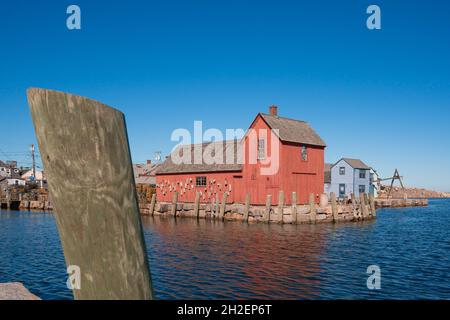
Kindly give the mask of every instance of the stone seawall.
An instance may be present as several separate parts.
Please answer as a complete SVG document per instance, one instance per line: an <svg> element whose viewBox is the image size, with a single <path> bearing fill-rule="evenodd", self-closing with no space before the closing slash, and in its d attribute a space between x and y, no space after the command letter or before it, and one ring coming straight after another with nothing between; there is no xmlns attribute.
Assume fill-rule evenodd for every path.
<svg viewBox="0 0 450 320"><path fill-rule="evenodd" d="M223 205L205 204L199 204L197 212L195 203L177 203L175 213L174 212L174 205L170 203L158 203L154 205L153 213L151 204L145 204L140 206L141 214L146 215L165 216L178 218L185 217L204 219L215 219L233 221L240 221L272 223L303 224L348 222L376 219L376 211L368 204L361 205L359 204L336 204L333 210L333 205L329 204L322 206L315 204L314 206L306 205L288 206L281 208L277 206L272 207L260 206L249 206L247 212L246 205L242 204L226 204L223 210Z"/></svg>
<svg viewBox="0 0 450 320"><path fill-rule="evenodd" d="M53 210L53 206L51 202L49 201L32 201L24 200L26 201L21 201L20 204L19 209L22 210L28 210L47 211L51 211Z"/></svg>
<svg viewBox="0 0 450 320"><path fill-rule="evenodd" d="M375 199L375 204L376 208L392 208L411 207L421 207L428 206L428 199Z"/></svg>

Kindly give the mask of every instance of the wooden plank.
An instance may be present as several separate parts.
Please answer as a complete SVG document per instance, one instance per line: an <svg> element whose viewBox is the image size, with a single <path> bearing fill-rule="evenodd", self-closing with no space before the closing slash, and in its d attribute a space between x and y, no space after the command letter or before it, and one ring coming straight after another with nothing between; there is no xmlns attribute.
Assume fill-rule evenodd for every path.
<svg viewBox="0 0 450 320"><path fill-rule="evenodd" d="M228 193L226 192L224 192L222 196L222 200L220 208L219 218L222 220L224 220L225 216L226 205Z"/></svg>
<svg viewBox="0 0 450 320"><path fill-rule="evenodd" d="M280 191L279 193L279 197L278 212L281 218L280 217L280 222L283 223L284 221L284 211L285 195L284 191Z"/></svg>
<svg viewBox="0 0 450 320"><path fill-rule="evenodd" d="M266 204L265 215L268 223L270 223L271 217L271 209L272 195L267 195L266 202Z"/></svg>
<svg viewBox="0 0 450 320"><path fill-rule="evenodd" d="M297 201L297 194L296 192L292 192L292 214L295 224L299 223L298 222L298 218Z"/></svg>
<svg viewBox="0 0 450 320"><path fill-rule="evenodd" d="M310 215L310 221L314 223L317 221L317 215L315 207L315 197L313 193L312 192L309 196Z"/></svg>
<svg viewBox="0 0 450 320"><path fill-rule="evenodd" d="M150 205L150 215L153 216L154 216L154 214L156 203L156 194L155 192L152 196L151 202Z"/></svg>
<svg viewBox="0 0 450 320"><path fill-rule="evenodd" d="M176 218L177 212L178 196L178 192L176 191L174 191L172 199L171 211L171 215Z"/></svg>
<svg viewBox="0 0 450 320"><path fill-rule="evenodd" d="M249 221L249 214L251 197L249 193L247 193L246 196L244 211L244 221L247 222Z"/></svg>
<svg viewBox="0 0 450 320"><path fill-rule="evenodd" d="M334 192L332 192L330 193L331 203L332 212L333 222L335 222L336 223L338 219L338 211L336 195Z"/></svg>
<svg viewBox="0 0 450 320"><path fill-rule="evenodd" d="M138 203L124 115L120 112L103 104L86 98L54 91L39 89L29 89L28 100L52 199L55 211L55 216L67 266L76 266L80 267L81 288L72 290L76 300L143 300L153 298L151 280Z"/></svg>
<svg viewBox="0 0 450 320"><path fill-rule="evenodd" d="M198 220L200 217L200 199L201 197L200 192L196 192L196 196L194 208L194 215Z"/></svg>

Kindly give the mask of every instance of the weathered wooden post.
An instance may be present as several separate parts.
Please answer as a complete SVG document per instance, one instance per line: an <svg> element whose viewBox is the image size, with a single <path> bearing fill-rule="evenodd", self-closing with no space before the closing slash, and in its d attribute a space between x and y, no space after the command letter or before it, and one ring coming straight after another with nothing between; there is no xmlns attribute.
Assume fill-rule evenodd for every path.
<svg viewBox="0 0 450 320"><path fill-rule="evenodd" d="M309 196L310 215L310 221L312 222L316 222L317 219L315 205L315 197L313 193L312 192Z"/></svg>
<svg viewBox="0 0 450 320"><path fill-rule="evenodd" d="M376 217L376 209L374 196L375 195L371 194L369 196L369 201L371 209L372 216L375 217Z"/></svg>
<svg viewBox="0 0 450 320"><path fill-rule="evenodd" d="M249 193L247 193L246 196L244 211L244 221L248 223L249 219L249 214L251 197Z"/></svg>
<svg viewBox="0 0 450 320"><path fill-rule="evenodd" d="M360 196L360 201L361 213L364 220L368 215L367 212L367 206L366 206L364 193L361 193Z"/></svg>
<svg viewBox="0 0 450 320"><path fill-rule="evenodd" d="M176 191L174 191L172 199L171 214L172 216L176 218L177 217L177 213L178 197L178 192Z"/></svg>
<svg viewBox="0 0 450 320"><path fill-rule="evenodd" d="M227 200L228 193L226 192L224 192L222 196L222 200L220 208L220 219L223 220L225 219L226 204Z"/></svg>
<svg viewBox="0 0 450 320"><path fill-rule="evenodd" d="M11 191L8 189L6 192L6 199L7 209L8 211L11 207Z"/></svg>
<svg viewBox="0 0 450 320"><path fill-rule="evenodd" d="M332 212L333 222L336 223L338 219L338 211L336 195L334 192L331 192L330 195L331 200L331 204Z"/></svg>
<svg viewBox="0 0 450 320"><path fill-rule="evenodd" d="M267 222L270 223L271 219L271 209L272 195L267 195L266 202L266 207L265 214L267 218Z"/></svg>
<svg viewBox="0 0 450 320"><path fill-rule="evenodd" d="M351 193L351 201L353 205L356 205L356 198L354 194L355 193Z"/></svg>
<svg viewBox="0 0 450 320"><path fill-rule="evenodd" d="M292 216L295 223L296 225L298 222L298 218L297 201L297 194L296 192L292 192Z"/></svg>
<svg viewBox="0 0 450 320"><path fill-rule="evenodd" d="M80 272L71 275L80 277L81 287L73 289L75 300L145 300L153 298L151 279L141 221L124 116L121 112L93 100L60 92L40 89L29 89L28 99L43 162L55 211L55 215L67 266Z"/></svg>
<svg viewBox="0 0 450 320"><path fill-rule="evenodd" d="M200 196L201 198L200 192L196 192L196 197L194 207L194 215L198 220L200 217Z"/></svg>
<svg viewBox="0 0 450 320"><path fill-rule="evenodd" d="M284 211L285 195L284 191L280 191L279 194L279 198L278 211L280 215L281 219L280 220L281 223L284 223Z"/></svg>
<svg viewBox="0 0 450 320"><path fill-rule="evenodd" d="M153 216L154 216L154 214L156 203L156 193L152 194L152 196L150 206L150 215Z"/></svg>

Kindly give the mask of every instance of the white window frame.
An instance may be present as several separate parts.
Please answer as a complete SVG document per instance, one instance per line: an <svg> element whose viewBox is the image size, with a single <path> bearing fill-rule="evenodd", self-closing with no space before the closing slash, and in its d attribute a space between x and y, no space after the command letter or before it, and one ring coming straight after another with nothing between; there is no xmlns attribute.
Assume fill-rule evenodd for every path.
<svg viewBox="0 0 450 320"><path fill-rule="evenodd" d="M258 143L257 158L259 160L265 160L266 158L266 140L264 139L258 139Z"/></svg>

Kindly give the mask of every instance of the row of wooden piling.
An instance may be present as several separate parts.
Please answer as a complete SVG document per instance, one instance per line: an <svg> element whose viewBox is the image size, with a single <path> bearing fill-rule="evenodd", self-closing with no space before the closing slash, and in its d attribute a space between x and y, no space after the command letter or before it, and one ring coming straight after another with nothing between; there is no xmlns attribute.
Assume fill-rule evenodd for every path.
<svg viewBox="0 0 450 320"><path fill-rule="evenodd" d="M351 201L338 201L335 193L331 193L328 201L328 195L322 195L318 208L316 202L316 195L312 194L309 195L309 200L307 207L309 207L308 216L308 222L313 223L317 222L319 214L323 213L328 206L331 210L330 222L336 223L341 221L370 219L376 217L376 211L374 199L373 195L361 194L358 201L353 195ZM277 205L273 207L272 200L272 195L267 195L265 207L263 207L264 213L264 221L271 222L271 215L275 213L282 217L280 223L292 223L296 224L301 222L304 223L304 219L300 219L301 214L299 208L306 208L297 204L297 193L293 192L291 197L292 201L290 205L291 217L290 221L286 222L284 212L286 207L285 198L285 193L280 191ZM211 215L221 220L226 219L228 192L224 192L221 201L209 204ZM171 204L167 203L170 207L168 214L176 219L178 215L178 211L182 210L182 204L178 203L178 193L174 192ZM250 194L246 194L245 203L243 206L242 215L239 219L249 223L250 217L251 199ZM200 193L197 193L193 208L193 217L200 219L201 198ZM153 216L156 211L156 194L152 194L150 205L146 207L145 213ZM344 212L353 214L350 218L348 216L343 217ZM324 220L322 215L320 220ZM214 216L213 212L217 213Z"/></svg>

